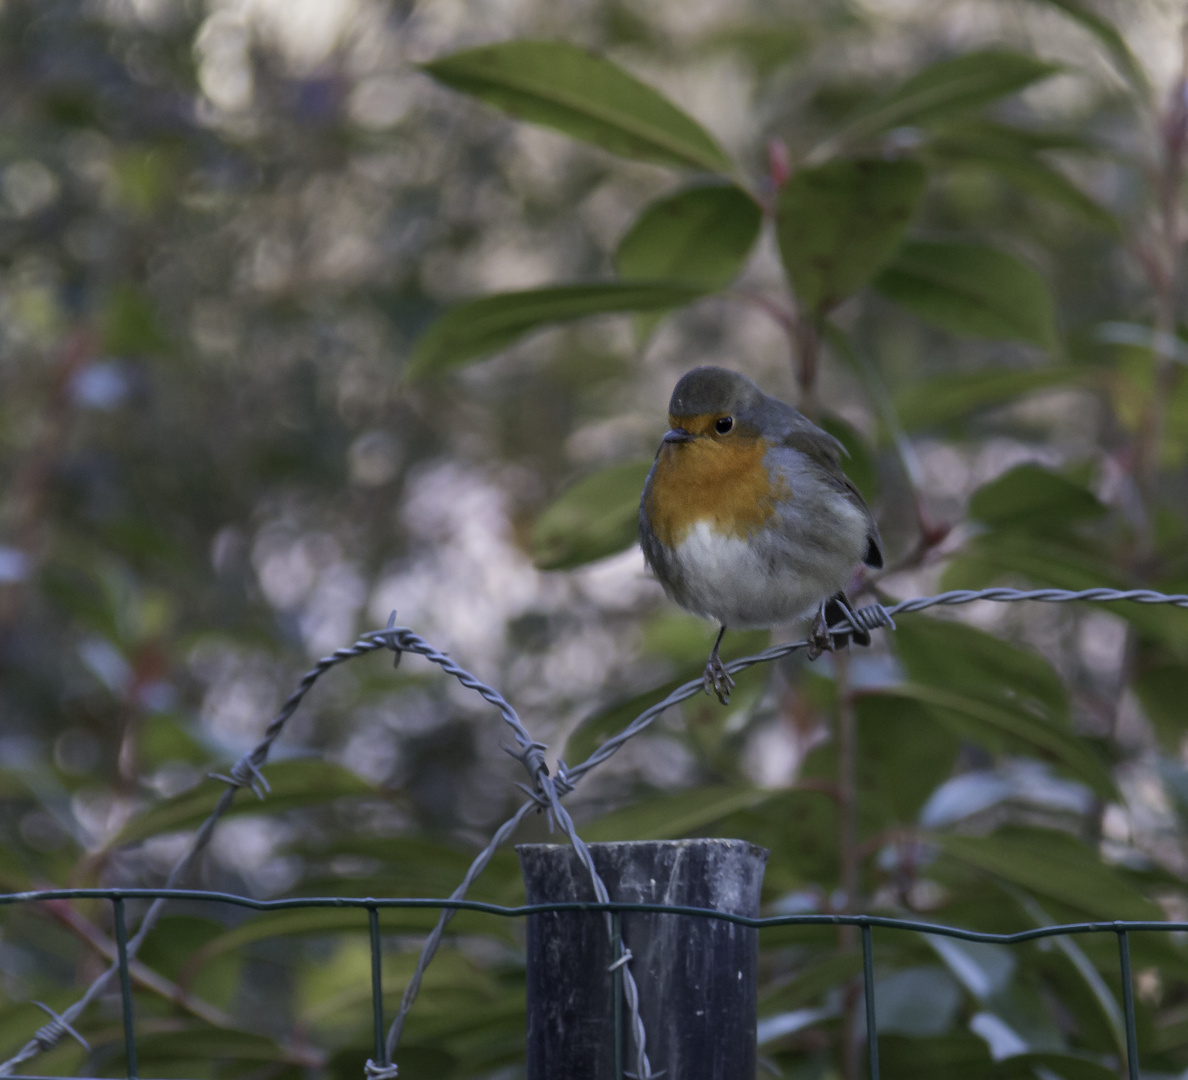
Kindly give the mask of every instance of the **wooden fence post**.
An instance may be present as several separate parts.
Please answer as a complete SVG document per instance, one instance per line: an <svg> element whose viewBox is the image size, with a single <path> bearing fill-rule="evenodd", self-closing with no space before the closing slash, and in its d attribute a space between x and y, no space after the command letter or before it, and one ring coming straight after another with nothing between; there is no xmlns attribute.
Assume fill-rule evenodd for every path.
<svg viewBox="0 0 1188 1080"><path fill-rule="evenodd" d="M624 947L631 952L630 968L637 984L651 1070L669 1080L747 1080L755 1076L758 931L719 919L626 911L619 919ZM527 1080L613 1080L635 1072L635 1052L626 1002L615 997L618 984L610 968L614 961L606 914L560 911L528 917L527 974L528 1022ZM745 841L720 839L590 844L594 863L614 901L692 906L757 917L767 851ZM530 845L517 846L529 903L594 900L590 878L569 845Z"/></svg>

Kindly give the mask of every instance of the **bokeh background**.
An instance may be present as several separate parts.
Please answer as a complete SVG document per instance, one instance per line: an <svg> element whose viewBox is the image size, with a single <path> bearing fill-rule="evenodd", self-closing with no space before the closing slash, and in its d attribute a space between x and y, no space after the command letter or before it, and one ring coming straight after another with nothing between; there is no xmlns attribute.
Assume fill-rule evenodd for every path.
<svg viewBox="0 0 1188 1080"><path fill-rule="evenodd" d="M674 380L697 363L727 364L795 403L802 355L754 297L787 303L788 288L770 223L734 286L658 319L607 315L546 329L471 363L409 377L413 344L450 305L478 295L613 278L617 245L645 207L696 179L687 171L632 161L504 114L435 82L420 65L461 49L517 38L567 40L600 51L697 118L737 164L738 180L764 200L858 110L931 64L994 47L1053 63L1051 75L967 109L877 131L853 151L923 160L930 179L912 236L990 244L1032 267L1055 312L1049 345L953 330L867 288L831 313L854 349L825 348L809 407L844 439L889 548L884 597L987 584L1144 585L1180 592L1186 580L1188 416L1179 315L1184 80L1180 3L1001 0L383 2L379 0L5 0L0 13L0 887L159 884L216 791L205 778L248 750L311 661L396 616L506 694L553 757L622 725L667 683L699 671L715 629L678 613L645 572L638 546L590 559L582 519L542 538L540 517L572 483L653 454ZM884 910L1011 930L1051 917L1184 917L1188 616L1111 608L984 605L903 620L901 645L748 674L729 711L699 699L669 715L570 796L587 839L735 834L771 846L768 910ZM274 747L282 794L223 823L190 882L252 894L444 895L520 795L494 712L417 659L376 656L340 668L322 682ZM217 1006L225 1023L142 988L137 997L152 1075L358 1075L368 1047L366 941L315 925L255 934L197 907L166 919L142 956L168 979ZM986 982L963 981L959 962L917 942L887 953L879 1016L906 1047L886 1074L917 1075L920 1061L988 1077L1007 1051L1076 1055L1064 1077L1110 1075L1120 1059L1107 998L1118 993L1111 952L976 953ZM518 930L461 920L408 1028L409 1060L439 1076L520 1076L524 1019ZM830 934L764 940L764 1075L856 1076L851 943ZM106 908L6 911L0 933L0 1057L17 1050L44 1019L32 999L64 1007L101 968ZM1137 957L1144 1048L1156 1076L1188 1069L1188 954L1163 938ZM81 1024L97 1051L63 1043L38 1067L98 1075L120 1067L118 1020L106 1001ZM1110 782L1096 788L1063 756L967 702L1054 724L1092 750ZM410 968L425 920L386 925L393 995ZM514 856L505 852L476 894L512 902L519 890ZM858 771L838 774L835 730L857 723ZM858 793L857 847L843 854L846 791ZM611 550L630 536L630 513L612 529Z"/></svg>

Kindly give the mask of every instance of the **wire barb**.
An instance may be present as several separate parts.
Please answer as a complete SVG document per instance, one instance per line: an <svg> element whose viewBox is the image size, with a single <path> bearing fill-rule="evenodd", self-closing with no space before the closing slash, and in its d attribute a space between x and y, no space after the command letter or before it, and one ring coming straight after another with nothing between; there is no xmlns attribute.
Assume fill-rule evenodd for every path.
<svg viewBox="0 0 1188 1080"><path fill-rule="evenodd" d="M891 614L881 605L875 604L863 608L855 609L853 612L859 628L871 631L882 628L897 629L895 622Z"/></svg>
<svg viewBox="0 0 1188 1080"><path fill-rule="evenodd" d="M252 760L252 754L248 754L238 760L231 769L229 775L213 773L208 774L209 778L222 781L234 789L248 787L259 800L263 801L266 794L271 793L271 787L261 771Z"/></svg>
<svg viewBox="0 0 1188 1080"><path fill-rule="evenodd" d="M394 653L392 664L392 669L398 669L401 663L403 652L395 638L389 640L387 647ZM386 630L391 631L395 629L395 622L397 615L397 611L393 610L390 614L386 626Z"/></svg>
<svg viewBox="0 0 1188 1080"><path fill-rule="evenodd" d="M31 1003L39 1007L51 1017L51 1022L45 1025L36 1032L34 1039L43 1051L47 1051L57 1044L63 1034L69 1034L89 1052L92 1048L85 1038L61 1015L41 1001L31 1000Z"/></svg>

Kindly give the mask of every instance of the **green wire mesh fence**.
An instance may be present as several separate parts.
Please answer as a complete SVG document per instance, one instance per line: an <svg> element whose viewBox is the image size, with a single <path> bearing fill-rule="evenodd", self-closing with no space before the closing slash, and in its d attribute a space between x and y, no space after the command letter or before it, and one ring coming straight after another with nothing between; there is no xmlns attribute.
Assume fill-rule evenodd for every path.
<svg viewBox="0 0 1188 1080"><path fill-rule="evenodd" d="M356 908L367 913L370 945L374 1047L374 1061L381 1069L390 1068L385 1043L380 912L388 908L463 910L510 918L557 912L606 913L640 912L717 919L760 930L778 926L851 925L861 928L868 1075L871 1080L879 1079L879 1055L874 988L873 933L874 928L944 936L972 942L1008 945L1067 935L1114 933L1118 944L1128 1080L1140 1078L1129 933L1188 931L1188 922L1138 921L1089 922L1046 926L1010 934L987 933L920 921L872 915L795 914L753 918L706 909L674 905L610 902L562 902L511 907L476 901L409 898L358 898L336 897L257 900L233 894L199 890L173 889L108 889L86 888L0 894L0 905L79 899L104 899L112 903L128 1080L139 1080L125 906L128 900L181 900L228 904L257 911L303 908ZM610 1007L617 1018L624 1006L622 978L615 977ZM621 1039L617 1039L616 1080L630 1075L624 1064ZM618 918L614 918L614 955L621 955L623 949ZM65 1032L84 1041L57 1015L46 1028L65 1023ZM42 1080L30 1074L13 1074L25 1080ZM58 1033L49 1029L44 1037L57 1037Z"/></svg>

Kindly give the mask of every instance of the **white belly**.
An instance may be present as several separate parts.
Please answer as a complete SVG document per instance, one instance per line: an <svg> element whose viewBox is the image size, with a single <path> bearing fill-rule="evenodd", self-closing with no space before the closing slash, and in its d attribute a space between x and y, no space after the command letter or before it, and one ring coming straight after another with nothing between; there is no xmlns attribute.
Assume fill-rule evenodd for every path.
<svg viewBox="0 0 1188 1080"><path fill-rule="evenodd" d="M673 552L681 588L673 593L675 599L689 610L734 628L769 627L813 616L820 603L845 587L859 558L845 543L827 549L814 545L796 545L785 535L764 535L748 540L715 533L706 522L698 522Z"/></svg>

